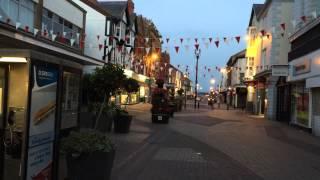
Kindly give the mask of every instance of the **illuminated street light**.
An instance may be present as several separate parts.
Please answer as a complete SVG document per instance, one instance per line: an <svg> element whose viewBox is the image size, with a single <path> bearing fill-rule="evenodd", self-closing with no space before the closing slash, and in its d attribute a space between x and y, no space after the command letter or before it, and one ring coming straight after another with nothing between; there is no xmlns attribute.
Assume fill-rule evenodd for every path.
<svg viewBox="0 0 320 180"><path fill-rule="evenodd" d="M215 79L211 79L210 82L213 86L214 85L216 81Z"/></svg>

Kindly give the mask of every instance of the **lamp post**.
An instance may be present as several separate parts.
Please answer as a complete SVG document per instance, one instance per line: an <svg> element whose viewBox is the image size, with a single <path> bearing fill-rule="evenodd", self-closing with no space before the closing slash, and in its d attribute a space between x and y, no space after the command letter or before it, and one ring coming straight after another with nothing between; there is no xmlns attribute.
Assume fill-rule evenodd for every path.
<svg viewBox="0 0 320 180"><path fill-rule="evenodd" d="M198 63L201 53L201 49L195 49L195 53L194 51L196 58L196 72L195 87L195 95L194 106L195 110L197 106L198 90Z"/></svg>

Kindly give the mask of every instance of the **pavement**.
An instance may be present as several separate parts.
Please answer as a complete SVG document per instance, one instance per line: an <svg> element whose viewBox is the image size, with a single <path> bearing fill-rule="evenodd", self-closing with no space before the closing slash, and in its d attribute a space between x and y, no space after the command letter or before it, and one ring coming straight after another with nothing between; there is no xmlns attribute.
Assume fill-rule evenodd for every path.
<svg viewBox="0 0 320 180"><path fill-rule="evenodd" d="M249 180L253 179L280 180L320 180L320 140L309 133L278 122L269 121L257 116L250 115L240 110L230 109L228 112L223 104L220 109L210 110L207 105L202 104L199 110L194 110L192 104L187 104L187 109L175 114L168 124L151 124L150 104L140 104L128 107L128 111L134 116L130 133L125 135L112 134L112 138L117 146L116 157L112 174L112 180L172 180L187 179L194 180L228 180Z"/></svg>

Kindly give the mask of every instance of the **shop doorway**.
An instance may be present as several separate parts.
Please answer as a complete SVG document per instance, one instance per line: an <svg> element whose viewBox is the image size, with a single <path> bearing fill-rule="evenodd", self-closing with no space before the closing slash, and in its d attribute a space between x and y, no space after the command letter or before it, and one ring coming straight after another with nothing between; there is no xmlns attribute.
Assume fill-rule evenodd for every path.
<svg viewBox="0 0 320 180"><path fill-rule="evenodd" d="M23 146L25 138L26 111L28 96L29 76L27 63L16 63L10 64L0 65L0 150L0 180L20 180L22 175L23 153Z"/></svg>

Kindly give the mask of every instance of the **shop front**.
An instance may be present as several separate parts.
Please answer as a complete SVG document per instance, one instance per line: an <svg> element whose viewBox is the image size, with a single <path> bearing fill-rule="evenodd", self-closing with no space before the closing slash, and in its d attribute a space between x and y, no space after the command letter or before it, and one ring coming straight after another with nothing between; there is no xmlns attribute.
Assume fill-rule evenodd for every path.
<svg viewBox="0 0 320 180"><path fill-rule="evenodd" d="M136 73L131 70L125 69L124 72L127 77L128 78L132 78L139 82L140 88L139 86L139 91L135 93L131 93L129 94L126 92L122 92L116 97L115 98L116 102L121 102L119 103L125 105L132 104L136 104L142 102L148 102L150 94L150 86L149 81L151 82L149 79L149 77L139 74Z"/></svg>
<svg viewBox="0 0 320 180"><path fill-rule="evenodd" d="M58 178L53 176L57 174L62 174L63 164L59 159L64 159L59 152L59 146L60 138L78 125L80 86L82 70L82 65L70 62L66 59L30 50L11 50L11 55L15 53L15 56L6 56L7 51L0 51L0 104L1 152L0 156L1 164L0 180L37 179L47 179Z"/></svg>
<svg viewBox="0 0 320 180"><path fill-rule="evenodd" d="M80 85L83 65L94 64L91 62L86 63L82 60L64 54L54 53L51 51L42 51L43 49L39 47L39 51L26 49L17 49L13 47L9 49L1 47L6 46L10 47L10 44L1 44L0 50L0 151L0 180L43 179L58 179L58 176L65 177L65 165L64 158L59 151L59 146L60 138L69 133L70 130L78 127L78 118L80 102Z"/></svg>

